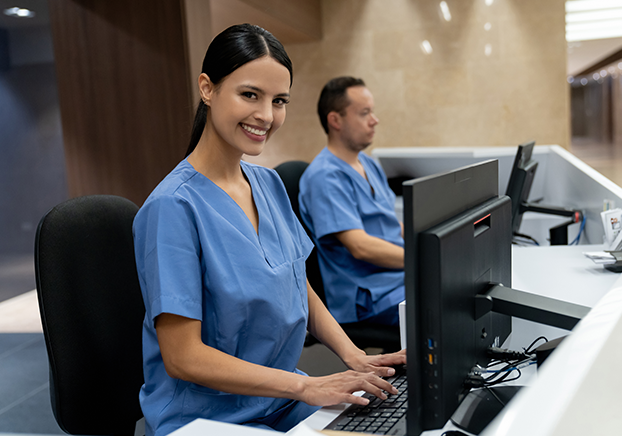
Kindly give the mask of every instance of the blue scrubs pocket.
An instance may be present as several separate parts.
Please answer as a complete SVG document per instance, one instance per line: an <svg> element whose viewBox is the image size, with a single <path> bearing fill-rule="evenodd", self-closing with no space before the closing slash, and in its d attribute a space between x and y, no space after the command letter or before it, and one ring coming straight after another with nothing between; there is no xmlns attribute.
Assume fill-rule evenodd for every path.
<svg viewBox="0 0 622 436"><path fill-rule="evenodd" d="M304 313L308 315L308 301L307 288L306 265L306 259L303 257L293 261L292 266L293 267L296 284L301 300Z"/></svg>

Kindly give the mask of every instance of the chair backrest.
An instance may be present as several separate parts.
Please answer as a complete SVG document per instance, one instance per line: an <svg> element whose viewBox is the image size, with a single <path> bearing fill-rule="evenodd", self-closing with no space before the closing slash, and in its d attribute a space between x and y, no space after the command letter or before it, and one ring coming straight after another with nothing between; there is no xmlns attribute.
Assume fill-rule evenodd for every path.
<svg viewBox="0 0 622 436"><path fill-rule="evenodd" d="M298 198L299 190L299 181L302 175L308 166L307 162L294 160L282 163L274 168L281 178L285 186L293 210L310 238L312 237L311 233L302 220L299 209L299 202ZM310 284L316 293L326 306L326 298L320 270L317 249L314 247L306 262L307 277Z"/></svg>
<svg viewBox="0 0 622 436"><path fill-rule="evenodd" d="M75 198L57 205L42 218L36 233L35 250L36 285L40 311L49 361L51 401L54 415L60 427L69 434L99 435L133 435L136 422L142 417L139 401L139 391L143 382L142 359L142 324L145 313L135 263L132 233L132 223L138 208L134 203L122 197L98 195Z"/></svg>

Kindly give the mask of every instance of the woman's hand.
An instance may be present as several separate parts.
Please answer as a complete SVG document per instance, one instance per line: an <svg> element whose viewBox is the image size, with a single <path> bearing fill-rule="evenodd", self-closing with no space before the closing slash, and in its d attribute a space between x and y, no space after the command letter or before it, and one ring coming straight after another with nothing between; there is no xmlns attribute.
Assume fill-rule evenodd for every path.
<svg viewBox="0 0 622 436"><path fill-rule="evenodd" d="M365 405L369 403L368 399L354 395L353 393L359 391L364 391L383 399L387 397L384 391L393 394L399 393L391 384L371 372L365 373L354 371L344 372L322 377L305 377L304 386L299 399L307 404L315 406L329 406L345 402L354 404Z"/></svg>
<svg viewBox="0 0 622 436"><path fill-rule="evenodd" d="M368 373L373 373L380 377L389 377L395 374L395 370L391 367L406 364L406 348L398 352L387 354L373 355L369 356L364 353L356 353L349 357L344 363L351 369L359 372Z"/></svg>

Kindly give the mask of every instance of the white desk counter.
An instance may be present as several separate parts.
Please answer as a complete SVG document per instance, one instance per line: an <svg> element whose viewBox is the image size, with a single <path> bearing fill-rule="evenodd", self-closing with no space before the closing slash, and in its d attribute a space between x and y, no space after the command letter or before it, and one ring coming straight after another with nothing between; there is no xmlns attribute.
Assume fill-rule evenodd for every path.
<svg viewBox="0 0 622 436"><path fill-rule="evenodd" d="M600 275L595 271L596 276L588 282L593 286L580 286L572 292L573 301L586 303L592 300L598 300L588 314L573 330L537 372L536 379L525 389L521 390L497 418L483 431L482 436L516 436L528 434L534 436L616 435L622 433L622 378L619 373L622 360L622 282L618 279L612 280L613 288L600 298L602 288L595 285L606 283L606 275Z"/></svg>
<svg viewBox="0 0 622 436"><path fill-rule="evenodd" d="M576 246L512 247L513 263L512 288L588 307L594 307L599 300L609 291L618 286L622 286L622 275L605 269L602 265L597 265L581 253L592 251L603 251L603 245L580 245ZM549 340L567 335L569 331L520 319L513 318L512 323L513 333L505 344L506 348L519 349L530 345L524 341L530 341L541 335L546 336Z"/></svg>
<svg viewBox="0 0 622 436"><path fill-rule="evenodd" d="M622 275L607 270L582 255L586 251L602 251L602 245L581 245L575 246L513 247L513 266L512 287L519 290L591 307L597 306L599 312L606 311L606 316L594 314L588 324L581 326L580 335L570 341L564 356L557 359L557 364L551 357L550 374L568 378L563 384L567 389L558 392L566 396L577 393L580 388L581 394L572 403L576 413L590 423L584 412L580 413L579 406L591 401L590 396L598 397L595 404L605 399L622 411L622 394L622 379L615 368L622 362L622 322L618 328L621 332L608 338L608 346L604 348L604 342L611 332L618 318L622 319ZM522 433L517 431L504 433L499 430L490 430L486 435L550 434L544 432L540 433L534 430L535 421L527 416L538 416L543 420L547 420L546 410L553 404L566 404L557 398L556 385L561 380L543 381L537 393L520 402L532 405L520 415L523 420ZM527 346L538 336L546 336L549 340L568 335L569 331L519 319L513 317L512 326L514 331L503 346L519 350ZM307 419L306 423L310 428L321 429L343 410L344 405L323 409ZM591 341L593 354L605 350L596 364L595 358L583 360L585 343L592 336L598 334L602 328L601 340ZM539 386L542 376L526 370L524 376L517 383ZM454 427L449 423L443 430L423 432L425 436L434 436ZM555 368L571 361L569 374ZM607 434L603 433L566 433L573 428L564 427L565 433L554 433L566 436L570 434ZM605 378L589 371L592 366L607 374ZM612 413L610 406L594 417ZM608 388L606 383L611 378L617 379ZM570 413L566 410L556 410L557 415ZM575 349L572 342L583 344ZM612 348L611 343L617 341L618 345ZM538 397L546 400L536 402ZM622 421L617 428L622 430ZM516 426L516 422L512 422L511 428ZM540 409L539 415L534 414Z"/></svg>
<svg viewBox="0 0 622 436"><path fill-rule="evenodd" d="M513 288L594 308L577 326L531 380L529 389L523 389L498 418L484 432L481 436L555 435L620 434L622 427L622 379L619 375L619 367L622 360L622 274L612 273L583 256L583 251L601 251L603 246L576 246L513 247ZM513 318L513 333L504 346L519 350L538 336L544 335L551 339L569 334L568 331ZM174 433L175 436L192 436L201 434L260 435L265 431L204 420L197 420ZM322 429L344 409L345 404L322 409L304 421L304 425L314 429ZM445 429L425 432L424 436L435 436L452 427L449 422Z"/></svg>

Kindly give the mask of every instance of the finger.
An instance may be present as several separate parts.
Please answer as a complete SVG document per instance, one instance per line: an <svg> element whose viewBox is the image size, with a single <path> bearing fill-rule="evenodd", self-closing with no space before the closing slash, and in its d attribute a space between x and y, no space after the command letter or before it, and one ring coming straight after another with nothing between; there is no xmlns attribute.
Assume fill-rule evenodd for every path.
<svg viewBox="0 0 622 436"><path fill-rule="evenodd" d="M383 382L379 387L385 391L394 395L399 393L398 389L396 388L388 382L384 380L380 379Z"/></svg>
<svg viewBox="0 0 622 436"><path fill-rule="evenodd" d="M389 377L394 375L395 373L395 369L391 367L385 366L370 366L370 371L374 374L379 377Z"/></svg>
<svg viewBox="0 0 622 436"><path fill-rule="evenodd" d="M369 404L369 399L355 395L350 395L346 398L345 402L358 405L365 406Z"/></svg>
<svg viewBox="0 0 622 436"><path fill-rule="evenodd" d="M387 381L379 377L373 377L367 380L367 382L374 386L368 389L374 389L374 392L368 391L368 392L372 393L377 396L379 396L375 392L381 391L379 392L385 391L391 394L397 394L398 390ZM368 388L365 388L366 392ZM384 392L383 397L384 399Z"/></svg>
<svg viewBox="0 0 622 436"><path fill-rule="evenodd" d="M376 358L372 361L377 365L382 366L396 366L401 365L406 363L406 355L403 353L392 353L394 354L381 355L373 356Z"/></svg>

